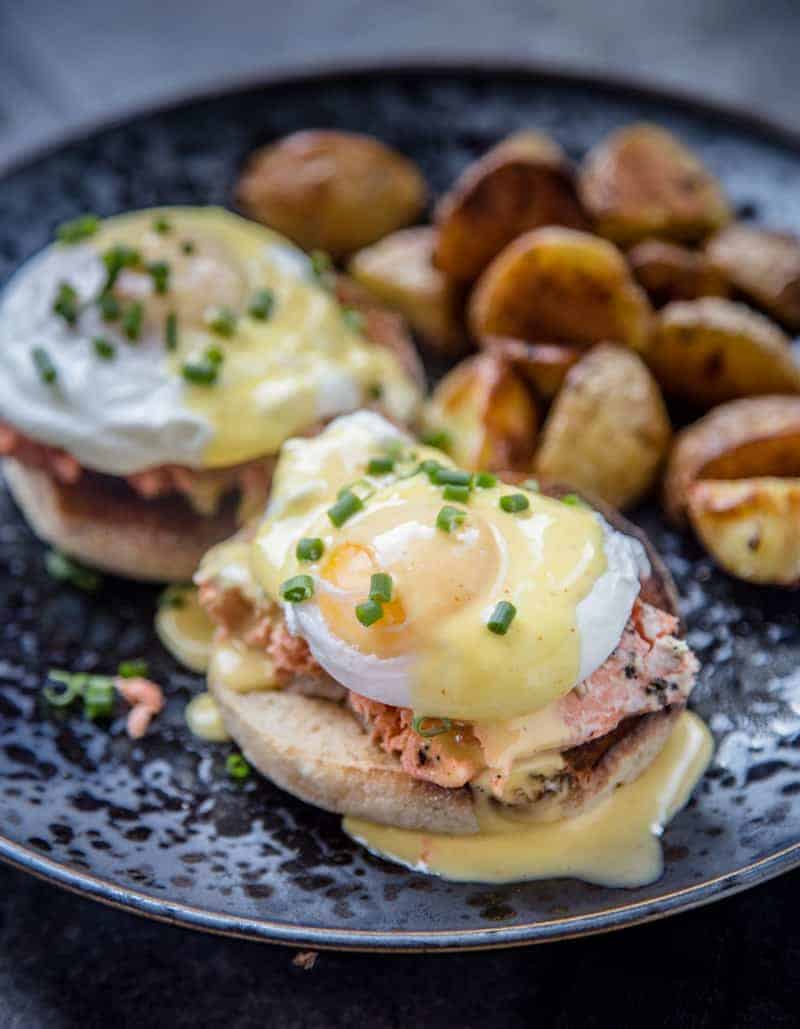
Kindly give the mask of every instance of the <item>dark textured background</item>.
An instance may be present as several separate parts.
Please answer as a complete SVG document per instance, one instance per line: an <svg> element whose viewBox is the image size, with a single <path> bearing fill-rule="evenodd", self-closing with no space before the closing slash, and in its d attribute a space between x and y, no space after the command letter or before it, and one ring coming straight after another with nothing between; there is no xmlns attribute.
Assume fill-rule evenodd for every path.
<svg viewBox="0 0 800 1029"><path fill-rule="evenodd" d="M715 907L615 936L506 953L402 958L323 955L310 973L294 969L287 951L171 930L89 904L7 869L0 869L0 1027L135 1025L399 1026L403 1025L504 1026L535 1022L545 1026L616 1025L797 1025L797 876L790 876ZM199 4L142 2L122 8L89 0L64 3L4 0L0 4L0 158L82 120L217 78L342 57L413 56L470 51L492 56L525 55L633 74L723 99L738 100L799 126L794 100L800 75L794 52L800 31L800 7L789 0L649 3L562 1L422 4L329 3L324 0L273 10L261 0L229 0L224 9Z"/></svg>

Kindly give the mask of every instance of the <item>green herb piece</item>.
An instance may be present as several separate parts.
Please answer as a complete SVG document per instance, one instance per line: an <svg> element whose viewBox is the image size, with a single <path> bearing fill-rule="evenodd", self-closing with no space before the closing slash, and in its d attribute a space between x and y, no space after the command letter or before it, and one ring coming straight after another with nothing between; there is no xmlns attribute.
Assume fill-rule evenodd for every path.
<svg viewBox="0 0 800 1029"><path fill-rule="evenodd" d="M70 327L76 324L79 312L79 297L77 291L67 282L60 282L52 308L53 312L61 316Z"/></svg>
<svg viewBox="0 0 800 1029"><path fill-rule="evenodd" d="M342 312L343 320L350 331L359 334L363 332L365 321L364 315L359 311L353 308L347 307L343 307Z"/></svg>
<svg viewBox="0 0 800 1029"><path fill-rule="evenodd" d="M114 709L115 693L113 680L107 677L99 676L90 676L84 689L83 695L84 705L84 716L91 720L111 717Z"/></svg>
<svg viewBox="0 0 800 1029"><path fill-rule="evenodd" d="M165 215L160 215L153 218L152 227L155 232L159 234L167 234L172 230L172 225L169 219Z"/></svg>
<svg viewBox="0 0 800 1029"><path fill-rule="evenodd" d="M419 470L425 474L432 483L435 482L435 477L443 466L439 462L434 459L425 459L419 466Z"/></svg>
<svg viewBox="0 0 800 1029"><path fill-rule="evenodd" d="M312 273L318 279L323 279L332 271L333 263L329 254L321 250L314 250L309 254Z"/></svg>
<svg viewBox="0 0 800 1029"><path fill-rule="evenodd" d="M59 242L69 245L74 245L92 236L98 231L100 224L100 219L94 214L89 213L63 223L56 229L56 237Z"/></svg>
<svg viewBox="0 0 800 1029"><path fill-rule="evenodd" d="M367 391L368 398L372 400L379 400L382 398L384 390L382 384L378 383L373 383L368 386Z"/></svg>
<svg viewBox="0 0 800 1029"><path fill-rule="evenodd" d="M134 342L140 340L144 312L144 308L141 302L136 301L128 306L123 315L122 322L122 331L129 341Z"/></svg>
<svg viewBox="0 0 800 1029"><path fill-rule="evenodd" d="M208 313L205 319L205 323L208 329L215 334L223 338L230 338L235 334L237 321L235 313L229 308L225 307L219 307Z"/></svg>
<svg viewBox="0 0 800 1029"><path fill-rule="evenodd" d="M118 666L117 673L121 678L130 678L143 677L147 676L149 668L148 662L144 659L133 659L120 662Z"/></svg>
<svg viewBox="0 0 800 1029"><path fill-rule="evenodd" d="M505 635L507 632L516 614L516 609L514 605L506 601L502 601L497 603L487 623L488 630L497 635Z"/></svg>
<svg viewBox="0 0 800 1029"><path fill-rule="evenodd" d="M463 503L468 503L471 491L470 486L466 485L452 484L447 484L443 491L443 499Z"/></svg>
<svg viewBox="0 0 800 1029"><path fill-rule="evenodd" d="M110 293L104 292L99 297L97 302L103 322L111 322L115 321L119 318L121 311L120 303L114 295Z"/></svg>
<svg viewBox="0 0 800 1029"><path fill-rule="evenodd" d="M177 314L174 312L169 312L166 318L165 327L165 344L168 351L175 351L178 346L178 325Z"/></svg>
<svg viewBox="0 0 800 1029"><path fill-rule="evenodd" d="M376 573L371 576L369 599L381 603L388 603L392 601L393 584L391 576L386 573Z"/></svg>
<svg viewBox="0 0 800 1029"><path fill-rule="evenodd" d="M141 257L138 251L124 244L116 244L104 253L102 258L106 269L106 282L103 289L103 293L107 293L113 289L119 275L124 268L137 267L141 262Z"/></svg>
<svg viewBox="0 0 800 1029"><path fill-rule="evenodd" d="M444 506L439 512L436 519L436 527L445 533L450 533L465 522L467 512L451 506Z"/></svg>
<svg viewBox="0 0 800 1029"><path fill-rule="evenodd" d="M281 598L290 603L300 603L309 599L314 595L314 582L310 575L301 574L292 577L281 584L280 590Z"/></svg>
<svg viewBox="0 0 800 1029"><path fill-rule="evenodd" d="M239 781L247 780L251 773L251 767L244 757L239 753L231 753L226 760L226 770L228 775L232 780Z"/></svg>
<svg viewBox="0 0 800 1029"><path fill-rule="evenodd" d="M41 380L46 384L52 386L57 382L58 376L57 370L46 349L40 346L33 348L31 352L32 360Z"/></svg>
<svg viewBox="0 0 800 1029"><path fill-rule="evenodd" d="M493 488L497 483L497 478L494 474L487 472L479 472L474 476L473 481L474 485L480 488L486 489Z"/></svg>
<svg viewBox="0 0 800 1029"><path fill-rule="evenodd" d="M70 584L86 592L95 592L102 583L102 576L96 572L82 565L55 549L46 551L44 559L45 567L49 575L58 581Z"/></svg>
<svg viewBox="0 0 800 1029"><path fill-rule="evenodd" d="M270 289L265 288L258 291L254 296L248 308L248 314L253 318L257 320L265 321L269 319L273 311L275 301L274 294Z"/></svg>
<svg viewBox="0 0 800 1029"><path fill-rule="evenodd" d="M502 510L508 513L517 513L529 508L530 504L528 497L520 493L508 494L501 497L499 501L499 505Z"/></svg>
<svg viewBox="0 0 800 1029"><path fill-rule="evenodd" d="M319 560L324 551L324 546L323 541L319 538L302 538L298 543L296 549L296 556L299 561L312 562Z"/></svg>
<svg viewBox="0 0 800 1029"><path fill-rule="evenodd" d="M445 429L432 429L421 434L421 442L427 445L441 450L447 452L452 445L452 437Z"/></svg>
<svg viewBox="0 0 800 1029"><path fill-rule="evenodd" d="M170 265L165 261L155 261L150 263L145 267L153 280L154 288L156 293L161 295L166 294L169 288L170 270Z"/></svg>
<svg viewBox="0 0 800 1029"><path fill-rule="evenodd" d="M574 493L569 493L560 498L562 503L571 506L586 507L588 506L580 496Z"/></svg>
<svg viewBox="0 0 800 1029"><path fill-rule="evenodd" d="M368 627L372 625L383 618L383 609L381 604L377 600L370 599L356 606L355 611L357 619L363 626Z"/></svg>
<svg viewBox="0 0 800 1029"><path fill-rule="evenodd" d="M370 498L374 493L375 489L372 483L367 478L361 478L342 488L337 492L337 497L340 498L347 493L352 493L360 500L364 502Z"/></svg>
<svg viewBox="0 0 800 1029"><path fill-rule="evenodd" d="M182 366L181 372L184 379L194 385L212 385L217 381L220 369L224 360L224 353L219 347L211 346L205 350L202 358L185 362Z"/></svg>
<svg viewBox="0 0 800 1029"><path fill-rule="evenodd" d="M184 240L181 244L181 248L182 252L186 255L191 255L195 253L196 249L196 244L191 240Z"/></svg>
<svg viewBox="0 0 800 1029"><path fill-rule="evenodd" d="M424 738L431 738L451 731L452 727L452 723L450 719L446 718L433 718L430 716L415 716L412 721L412 730ZM427 722L434 722L438 724L426 726Z"/></svg>
<svg viewBox="0 0 800 1029"><path fill-rule="evenodd" d="M56 708L64 708L69 706L77 699L82 696L85 683L86 676L82 674L78 675L52 668L48 673L48 679L55 683L61 684L58 689L49 682L43 689L43 697L49 705Z"/></svg>
<svg viewBox="0 0 800 1029"><path fill-rule="evenodd" d="M97 356L104 360L110 360L115 357L116 351L114 345L105 337L97 336L92 339L93 348Z"/></svg>
<svg viewBox="0 0 800 1029"><path fill-rule="evenodd" d="M441 466L433 471L432 482L437 485L445 485L450 484L470 487L472 483L472 474L468 472Z"/></svg>
<svg viewBox="0 0 800 1029"><path fill-rule="evenodd" d="M186 587L171 585L166 588L160 595L158 599L158 604L159 608L181 609L185 607L186 601Z"/></svg>
<svg viewBox="0 0 800 1029"><path fill-rule="evenodd" d="M395 458L387 456L373 458L368 462L367 469L368 474L378 476L390 474L393 470L395 465Z"/></svg>
<svg viewBox="0 0 800 1029"><path fill-rule="evenodd" d="M363 509L364 503L354 492L346 488L340 492L337 500L327 511L329 517L334 526L340 527L351 517L359 511Z"/></svg>

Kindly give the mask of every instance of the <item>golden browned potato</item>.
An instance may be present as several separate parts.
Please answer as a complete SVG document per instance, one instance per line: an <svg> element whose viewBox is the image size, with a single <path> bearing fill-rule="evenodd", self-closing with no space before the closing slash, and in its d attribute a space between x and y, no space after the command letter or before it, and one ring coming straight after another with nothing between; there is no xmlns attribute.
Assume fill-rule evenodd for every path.
<svg viewBox="0 0 800 1029"><path fill-rule="evenodd" d="M719 183L689 149L668 131L653 124L639 123L619 129L589 152L579 173L579 190L581 198L599 233L622 245L628 245L650 236L686 241L698 241L727 223L731 216L730 208Z"/></svg>
<svg viewBox="0 0 800 1029"><path fill-rule="evenodd" d="M800 584L800 479L761 477L741 480L705 480L693 483L688 492L688 515L694 530L714 560L728 573L751 583L791 586Z"/></svg>
<svg viewBox="0 0 800 1029"><path fill-rule="evenodd" d="M435 264L452 278L473 281L508 242L529 229L548 224L584 227L586 222L576 196L573 170L560 147L547 137L531 130L509 137L467 168L436 206L435 217L438 235L434 258Z"/></svg>
<svg viewBox="0 0 800 1029"><path fill-rule="evenodd" d="M531 343L506 337L489 336L479 341L480 345L489 350L500 350L534 387L538 396L545 400L551 400L562 386L569 370L585 353L585 348L563 344Z"/></svg>
<svg viewBox="0 0 800 1029"><path fill-rule="evenodd" d="M719 406L681 432L677 437L670 456L664 481L664 502L668 515L679 524L684 521L689 491L693 483L701 479L742 479L765 476L800 477L800 396L764 396L738 400Z"/></svg>
<svg viewBox="0 0 800 1029"><path fill-rule="evenodd" d="M647 349L651 327L651 308L645 294L633 280L624 257L613 244L584 232L558 227L546 227L528 232L511 243L497 256L478 281L469 302L469 323L475 338L496 335L522 339L584 344L606 341L620 342L639 350Z"/></svg>
<svg viewBox="0 0 800 1029"><path fill-rule="evenodd" d="M667 393L685 399L698 406L707 407L738 397L774 393L791 393L800 391L800 369L794 361L789 340L774 323L743 305L721 298L704 298L700 300L670 303L658 314L648 358L655 375Z"/></svg>
<svg viewBox="0 0 800 1029"><path fill-rule="evenodd" d="M800 237L791 234L736 224L724 229L709 240L706 246L706 252L715 265L722 269L736 288L758 306L763 308L793 331L800 329Z"/></svg>
<svg viewBox="0 0 800 1029"><path fill-rule="evenodd" d="M535 401L526 382L500 353L486 352L463 361L444 377L434 390L424 419L428 430L444 430L448 439L447 450L458 464L469 470L526 470L530 468L537 438L538 416Z"/></svg>
<svg viewBox="0 0 800 1029"><path fill-rule="evenodd" d="M707 254L677 244L655 239L648 239L634 246L628 253L628 259L636 279L647 292L654 305L660 307L671 301L698 299L705 296L729 296L730 285L725 275L713 262Z"/></svg>
<svg viewBox="0 0 800 1029"><path fill-rule="evenodd" d="M466 331L462 323L463 291L431 263L436 231L428 226L400 230L357 252L350 261L349 274L386 305L399 311L432 349L447 354L454 354L464 349L467 342Z"/></svg>
<svg viewBox="0 0 800 1029"><path fill-rule="evenodd" d="M671 433L670 421L658 386L642 360L629 349L610 344L593 347L569 372L563 387L557 395L542 430L542 441L535 462L537 472L545 479L570 485L620 508L629 506L642 497L652 486L668 449Z"/></svg>
<svg viewBox="0 0 800 1029"><path fill-rule="evenodd" d="M246 165L237 185L237 200L245 214L285 235L307 250L321 249L337 257L346 255L415 220L425 207L426 187L421 173L413 162L372 137L334 130L308 130L292 134L255 152Z"/></svg>

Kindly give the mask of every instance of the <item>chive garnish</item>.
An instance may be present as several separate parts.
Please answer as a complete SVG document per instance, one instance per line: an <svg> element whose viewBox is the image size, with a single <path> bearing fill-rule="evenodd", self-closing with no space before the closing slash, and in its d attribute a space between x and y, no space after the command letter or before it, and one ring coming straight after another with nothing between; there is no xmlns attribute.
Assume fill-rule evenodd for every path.
<svg viewBox="0 0 800 1029"><path fill-rule="evenodd" d="M296 549L296 556L299 561L312 562L319 560L324 551L324 546L323 541L319 538L302 538L298 543Z"/></svg>
<svg viewBox="0 0 800 1029"><path fill-rule="evenodd" d="M378 383L372 383L367 388L367 394L369 399L374 400L378 400L382 398L384 392L382 384Z"/></svg>
<svg viewBox="0 0 800 1029"><path fill-rule="evenodd" d="M101 221L95 214L86 214L72 220L65 222L58 226L56 233L57 240L63 244L72 245L89 238L97 232Z"/></svg>
<svg viewBox="0 0 800 1029"><path fill-rule="evenodd" d="M310 575L302 574L292 577L281 584L280 590L280 594L283 599L290 603L300 603L309 599L314 595L314 582Z"/></svg>
<svg viewBox="0 0 800 1029"><path fill-rule="evenodd" d="M84 703L84 716L91 720L98 718L108 718L113 714L115 695L113 680L107 677L99 676L91 676L86 684L83 695Z"/></svg>
<svg viewBox="0 0 800 1029"><path fill-rule="evenodd" d="M149 263L146 269L153 280L154 288L156 293L162 295L166 293L169 289L170 267L166 261L155 261Z"/></svg>
<svg viewBox="0 0 800 1029"><path fill-rule="evenodd" d="M85 676L77 675L56 669L51 669L48 674L49 681L60 684L58 688L49 683L43 689L43 697L49 705L56 708L62 708L70 706L75 700L82 696Z"/></svg>
<svg viewBox="0 0 800 1029"><path fill-rule="evenodd" d="M44 698L50 706L58 708L69 707L77 698L84 698L84 716L92 720L101 717L109 717L113 714L115 695L112 677L85 673L72 673L52 668L47 675L50 681L61 685L64 689L57 689L51 684L46 685L43 691Z"/></svg>
<svg viewBox="0 0 800 1029"><path fill-rule="evenodd" d="M177 349L178 343L178 327L177 314L171 311L167 316L165 324L165 344L168 351L173 351Z"/></svg>
<svg viewBox="0 0 800 1029"><path fill-rule="evenodd" d="M412 720L412 730L424 738L431 738L451 731L452 727L452 723L450 719L446 718L441 718L435 719L430 716L415 716ZM426 727L425 722L436 721L438 724Z"/></svg>
<svg viewBox="0 0 800 1029"><path fill-rule="evenodd" d="M117 674L123 678L145 677L148 673L149 667L148 662L144 659L133 659L124 661L118 665Z"/></svg>
<svg viewBox="0 0 800 1029"><path fill-rule="evenodd" d="M226 760L226 770L229 777L236 781L242 781L248 778L251 773L251 767L244 757L239 753L231 753Z"/></svg>
<svg viewBox="0 0 800 1029"><path fill-rule="evenodd" d="M112 293L107 292L103 292L100 296L97 301L102 319L106 322L113 322L119 318L121 311L120 303Z"/></svg>
<svg viewBox="0 0 800 1029"><path fill-rule="evenodd" d="M443 491L443 499L467 504L470 496L470 487L467 485L451 484L447 484Z"/></svg>
<svg viewBox="0 0 800 1029"><path fill-rule="evenodd" d="M561 502L570 506L578 506L583 507L587 506L586 504L580 496L574 493L570 493L561 497Z"/></svg>
<svg viewBox="0 0 800 1029"><path fill-rule="evenodd" d="M60 282L52 308L53 312L62 317L69 326L74 326L77 321L79 310L78 302L79 298L77 291L67 282Z"/></svg>
<svg viewBox="0 0 800 1029"><path fill-rule="evenodd" d="M530 504L528 497L520 493L514 494L507 494L501 497L499 501L499 505L502 510L508 513L517 513L529 508Z"/></svg>
<svg viewBox="0 0 800 1029"><path fill-rule="evenodd" d="M358 334L363 331L365 322L364 315L359 311L353 308L345 307L342 310L342 317L347 327L353 332Z"/></svg>
<svg viewBox="0 0 800 1029"><path fill-rule="evenodd" d="M168 218L162 215L163 216L157 216L153 219L152 226L154 231L159 234L166 234L170 232L172 227L171 223Z"/></svg>
<svg viewBox="0 0 800 1029"><path fill-rule="evenodd" d="M135 267L141 263L141 257L138 251L124 244L117 244L103 254L103 261L105 265L107 276L103 291L108 292L113 288L120 273L124 268Z"/></svg>
<svg viewBox="0 0 800 1029"><path fill-rule="evenodd" d="M166 588L160 595L158 599L158 604L159 608L181 609L185 607L186 597L185 598L186 588L184 587L172 585Z"/></svg>
<svg viewBox="0 0 800 1029"><path fill-rule="evenodd" d="M377 476L389 474L393 471L395 464L395 459L389 456L373 457L368 463L367 468L368 474Z"/></svg>
<svg viewBox="0 0 800 1029"><path fill-rule="evenodd" d="M263 321L267 320L271 316L274 305L274 293L269 289L265 288L258 291L253 298L248 309L248 314L254 319Z"/></svg>
<svg viewBox="0 0 800 1029"><path fill-rule="evenodd" d="M328 516L335 527L340 527L351 517L359 511L363 509L363 501L354 493L349 489L343 489L340 493L336 502L328 510Z"/></svg>
<svg viewBox="0 0 800 1029"><path fill-rule="evenodd" d="M187 361L182 365L181 372L184 379L194 385L213 385L217 381L224 354L218 348L209 347L200 359Z"/></svg>
<svg viewBox="0 0 800 1029"><path fill-rule="evenodd" d="M191 255L195 253L196 247L194 241L190 240L184 240L181 244L181 248L182 252L186 255Z"/></svg>
<svg viewBox="0 0 800 1029"><path fill-rule="evenodd" d="M441 450L447 452L452 444L452 437L445 429L432 429L423 433L420 438L422 443Z"/></svg>
<svg viewBox="0 0 800 1029"><path fill-rule="evenodd" d="M92 339L93 348L97 356L104 360L110 360L114 358L116 353L115 346L105 337L97 336Z"/></svg>
<svg viewBox="0 0 800 1029"><path fill-rule="evenodd" d="M136 301L129 305L123 314L122 323L122 331L129 341L134 342L140 340L144 312L144 308L142 302Z"/></svg>
<svg viewBox="0 0 800 1029"><path fill-rule="evenodd" d="M376 573L371 576L369 599L381 603L388 603L392 601L393 584L391 576L387 573Z"/></svg>
<svg viewBox="0 0 800 1029"><path fill-rule="evenodd" d="M514 605L506 601L500 601L496 605L487 623L488 630L497 635L505 635L507 632L516 614L516 609Z"/></svg>
<svg viewBox="0 0 800 1029"><path fill-rule="evenodd" d="M368 600L356 606L355 611L357 619L363 626L368 627L382 619L383 615L383 609L381 604L377 601L369 598Z"/></svg>
<svg viewBox="0 0 800 1029"><path fill-rule="evenodd" d="M489 489L497 485L497 477L491 473L487 472L479 472L474 477L474 485L480 488Z"/></svg>
<svg viewBox="0 0 800 1029"><path fill-rule="evenodd" d="M32 348L31 354L33 362L41 380L48 385L53 385L57 382L58 376L57 370L46 349L40 346Z"/></svg>
<svg viewBox="0 0 800 1029"><path fill-rule="evenodd" d="M206 325L211 332L223 338L231 338L234 334L236 330L236 315L229 307L220 307L214 309L208 313L205 319Z"/></svg>
<svg viewBox="0 0 800 1029"><path fill-rule="evenodd" d="M44 557L45 567L49 575L58 581L68 583L86 592L95 592L102 583L102 577L96 572L80 564L58 550L52 549L46 552Z"/></svg>
<svg viewBox="0 0 800 1029"><path fill-rule="evenodd" d="M456 528L463 524L466 518L466 512L457 508L450 506L444 506L439 512L436 519L436 527L442 531L450 534Z"/></svg>
<svg viewBox="0 0 800 1029"><path fill-rule="evenodd" d="M434 459L425 459L419 466L420 471L427 475L427 476L431 482L435 481L435 476L442 467L440 463Z"/></svg>
<svg viewBox="0 0 800 1029"><path fill-rule="evenodd" d="M445 485L450 484L470 487L472 480L472 474L468 472L440 466L432 472L432 482L437 485Z"/></svg>
<svg viewBox="0 0 800 1029"><path fill-rule="evenodd" d="M316 249L309 254L312 273L316 278L321 279L331 272L333 265L330 255L324 251Z"/></svg>

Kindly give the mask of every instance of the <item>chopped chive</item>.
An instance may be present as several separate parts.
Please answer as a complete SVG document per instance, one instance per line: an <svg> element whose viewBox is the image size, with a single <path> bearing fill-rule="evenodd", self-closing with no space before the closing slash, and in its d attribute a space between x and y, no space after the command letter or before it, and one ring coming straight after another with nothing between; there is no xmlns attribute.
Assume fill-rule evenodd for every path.
<svg viewBox="0 0 800 1029"><path fill-rule="evenodd" d="M449 484L465 486L469 487L472 482L472 474L468 472L440 466L433 473L432 480L435 485L445 485Z"/></svg>
<svg viewBox="0 0 800 1029"><path fill-rule="evenodd" d="M505 635L507 632L516 614L516 609L514 605L506 601L500 601L496 605L487 623L488 630L497 635Z"/></svg>
<svg viewBox="0 0 800 1029"><path fill-rule="evenodd" d="M49 705L56 708L63 708L69 706L82 695L86 677L82 674L78 675L52 668L48 673L48 679L52 681L43 688L43 697ZM59 683L59 688L55 687L52 683Z"/></svg>
<svg viewBox="0 0 800 1029"><path fill-rule="evenodd" d="M62 281L59 285L52 308L53 312L59 315L70 327L76 324L79 312L79 297L77 291L68 282Z"/></svg>
<svg viewBox="0 0 800 1029"><path fill-rule="evenodd" d="M470 486L466 485L452 484L447 484L443 491L443 499L463 503L468 503L471 492Z"/></svg>
<svg viewBox="0 0 800 1029"><path fill-rule="evenodd" d="M208 362L215 367L220 367L224 360L224 353L217 345L210 345L205 352L205 357Z"/></svg>
<svg viewBox="0 0 800 1029"><path fill-rule="evenodd" d="M191 255L195 253L196 249L196 244L191 240L184 240L181 244L181 248L182 252L186 255Z"/></svg>
<svg viewBox="0 0 800 1029"><path fill-rule="evenodd" d="M215 334L223 338L231 338L234 334L236 330L236 315L230 308L224 307L218 307L207 313L205 319L205 323L209 330Z"/></svg>
<svg viewBox="0 0 800 1029"><path fill-rule="evenodd" d="M181 368L181 373L184 379L191 384L208 386L215 384L219 376L220 362L215 362L205 356L200 359L184 362Z"/></svg>
<svg viewBox="0 0 800 1029"><path fill-rule="evenodd" d="M363 502L367 500L374 494L375 490L372 484L365 478L360 478L341 488L337 493L337 497L341 497L344 494L349 492L354 494L357 498Z"/></svg>
<svg viewBox="0 0 800 1029"><path fill-rule="evenodd" d="M423 433L420 438L422 443L441 450L447 452L452 445L452 437L445 429L432 429Z"/></svg>
<svg viewBox="0 0 800 1029"><path fill-rule="evenodd" d="M265 288L258 291L254 296L248 308L248 314L255 319L265 321L271 316L274 306L274 293L269 289Z"/></svg>
<svg viewBox="0 0 800 1029"><path fill-rule="evenodd" d="M340 527L351 517L359 511L363 509L363 501L354 493L349 489L344 489L340 493L336 502L328 510L328 516L335 527Z"/></svg>
<svg viewBox="0 0 800 1029"><path fill-rule="evenodd" d="M48 385L53 385L57 382L58 376L57 370L46 349L40 346L36 346L31 352L32 360L41 380Z"/></svg>
<svg viewBox="0 0 800 1029"><path fill-rule="evenodd" d="M165 216L161 215L154 218L152 223L152 227L155 232L162 235L170 232L172 228L172 225L169 219Z"/></svg>
<svg viewBox="0 0 800 1029"><path fill-rule="evenodd" d="M181 609L185 607L186 596L185 598L186 588L184 587L172 585L166 588L160 595L158 599L158 604L159 608Z"/></svg>
<svg viewBox="0 0 800 1029"><path fill-rule="evenodd" d="M508 494L501 497L499 501L499 505L502 510L508 513L517 513L529 508L530 504L528 497L520 493Z"/></svg>
<svg viewBox="0 0 800 1029"><path fill-rule="evenodd" d="M120 273L125 268L138 266L141 262L141 257L138 251L124 244L117 244L104 253L102 258L106 268L107 277L103 292L108 292L113 288Z"/></svg>
<svg viewBox="0 0 800 1029"><path fill-rule="evenodd" d="M540 492L540 486L539 482L535 477L527 479L521 484L523 488L531 492Z"/></svg>
<svg viewBox="0 0 800 1029"><path fill-rule="evenodd" d="M122 331L129 341L134 342L140 340L144 312L144 308L142 302L136 301L129 305L125 311L122 318Z"/></svg>
<svg viewBox="0 0 800 1029"><path fill-rule="evenodd" d="M146 268L152 279L154 287L156 293L162 295L169 290L170 266L167 261L155 261L149 263Z"/></svg>
<svg viewBox="0 0 800 1029"><path fill-rule="evenodd" d="M239 753L231 753L226 760L226 771L229 777L236 781L242 781L248 778L251 773L251 767L244 757Z"/></svg>
<svg viewBox="0 0 800 1029"><path fill-rule="evenodd" d="M370 599L357 605L355 609L356 616L358 620L363 626L368 627L383 618L383 609L381 604L377 600Z"/></svg>
<svg viewBox="0 0 800 1029"><path fill-rule="evenodd" d="M324 546L323 541L319 538L302 538L298 543L296 549L296 558L301 561L312 562L319 560L324 551Z"/></svg>
<svg viewBox="0 0 800 1029"><path fill-rule="evenodd" d="M109 677L99 676L90 676L83 693L84 707L84 716L91 720L98 718L108 718L113 714L115 697L115 692L113 682Z"/></svg>
<svg viewBox="0 0 800 1029"><path fill-rule="evenodd" d="M342 308L342 317L345 323L350 330L355 333L360 333L364 330L365 319L363 314L359 311L353 308L347 307Z"/></svg>
<svg viewBox="0 0 800 1029"><path fill-rule="evenodd" d="M144 659L133 659L120 662L117 671L118 676L125 678L145 677L148 673L149 667L148 662Z"/></svg>
<svg viewBox="0 0 800 1029"><path fill-rule="evenodd" d="M376 573L371 576L369 599L381 603L388 603L392 601L393 584L391 576L386 573Z"/></svg>
<svg viewBox="0 0 800 1029"><path fill-rule="evenodd" d="M383 441L383 448L387 456L397 460L401 459L404 455L405 450L405 446L404 442L398 439L388 439Z"/></svg>
<svg viewBox="0 0 800 1029"><path fill-rule="evenodd" d="M92 344L96 355L104 360L110 360L115 357L116 351L114 345L105 337L97 336L93 337Z"/></svg>
<svg viewBox="0 0 800 1029"><path fill-rule="evenodd" d="M442 531L447 533L451 533L465 521L467 512L451 506L444 506L439 512L436 519L436 527Z"/></svg>
<svg viewBox="0 0 800 1029"><path fill-rule="evenodd" d="M309 254L312 273L316 278L321 279L331 272L333 265L330 255L324 251L318 249L313 251Z"/></svg>
<svg viewBox="0 0 800 1029"><path fill-rule="evenodd" d="M102 576L70 558L58 550L50 549L45 554L45 567L49 575L58 581L68 583L87 592L95 592L100 586L102 582Z"/></svg>
<svg viewBox="0 0 800 1029"><path fill-rule="evenodd" d="M103 291L97 301L103 321L108 322L116 321L119 317L121 312L120 304L116 297L111 293Z"/></svg>
<svg viewBox="0 0 800 1029"><path fill-rule="evenodd" d="M497 478L494 474L487 472L479 472L474 477L473 481L476 487L487 489L492 488L497 485Z"/></svg>
<svg viewBox="0 0 800 1029"><path fill-rule="evenodd" d="M280 594L283 599L290 603L300 603L309 599L314 595L314 582L310 575L302 574L292 577L281 584L280 590Z"/></svg>
<svg viewBox="0 0 800 1029"><path fill-rule="evenodd" d="M70 245L75 244L93 236L99 230L100 220L95 214L90 213L60 224L56 231L56 237L59 242Z"/></svg>
<svg viewBox="0 0 800 1029"><path fill-rule="evenodd" d="M367 469L368 474L377 476L389 474L393 471L395 464L395 458L387 456L373 458L368 462Z"/></svg>
<svg viewBox="0 0 800 1029"><path fill-rule="evenodd" d="M412 720L412 730L424 738L434 737L451 731L452 727L452 723L450 719L446 718L433 718L430 716L415 716ZM434 722L439 724L431 726L426 726L426 722Z"/></svg>
<svg viewBox="0 0 800 1029"><path fill-rule="evenodd" d="M168 351L175 351L178 346L178 326L177 313L171 312L166 316L165 329L165 344Z"/></svg>
<svg viewBox="0 0 800 1029"><path fill-rule="evenodd" d="M420 471L427 475L427 476L432 483L435 481L435 477L439 470L443 467L439 462L434 459L425 459L419 466Z"/></svg>
<svg viewBox="0 0 800 1029"><path fill-rule="evenodd" d="M372 383L367 388L367 394L369 399L374 400L378 400L382 398L384 390L382 384L378 383Z"/></svg>
<svg viewBox="0 0 800 1029"><path fill-rule="evenodd" d="M562 503L572 506L586 507L587 506L584 500L578 495L574 493L569 493L560 498Z"/></svg>

